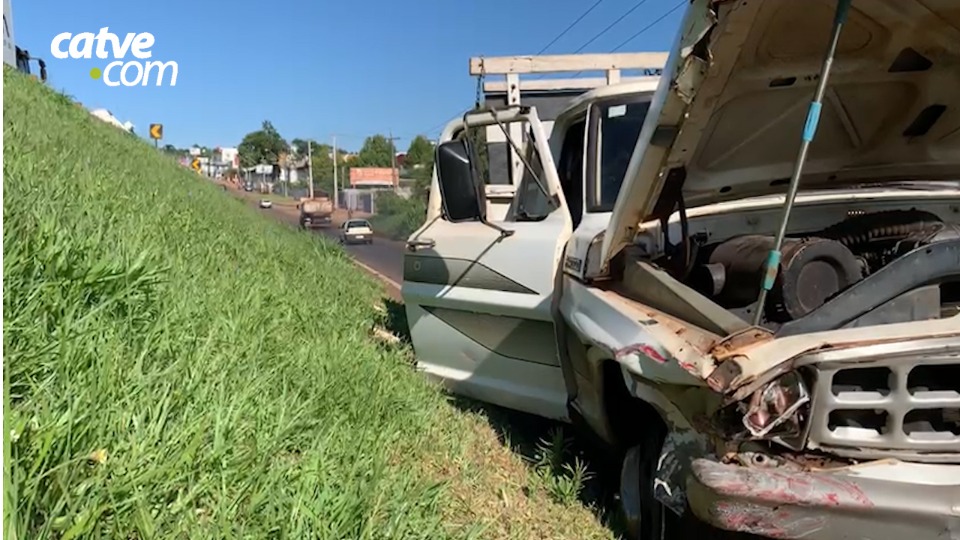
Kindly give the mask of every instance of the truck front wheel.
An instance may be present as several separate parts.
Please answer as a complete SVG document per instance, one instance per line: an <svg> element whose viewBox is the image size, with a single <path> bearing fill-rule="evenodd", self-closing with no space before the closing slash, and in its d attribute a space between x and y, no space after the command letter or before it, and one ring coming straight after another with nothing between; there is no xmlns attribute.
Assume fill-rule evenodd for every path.
<svg viewBox="0 0 960 540"><path fill-rule="evenodd" d="M656 500L654 494L654 481L656 476L657 466L666 436L660 426L651 427L639 443L627 450L622 463L620 481L620 493L621 507L626 521L627 537L631 540L660 540L689 539L730 540L763 540L759 537L747 534L719 530L695 518L688 507L682 517Z"/></svg>
<svg viewBox="0 0 960 540"><path fill-rule="evenodd" d="M641 443L627 450L622 464L620 482L620 498L630 540L666 540L676 538L680 519L675 514L656 499L653 490L657 464L664 439L663 433L658 429L652 429Z"/></svg>

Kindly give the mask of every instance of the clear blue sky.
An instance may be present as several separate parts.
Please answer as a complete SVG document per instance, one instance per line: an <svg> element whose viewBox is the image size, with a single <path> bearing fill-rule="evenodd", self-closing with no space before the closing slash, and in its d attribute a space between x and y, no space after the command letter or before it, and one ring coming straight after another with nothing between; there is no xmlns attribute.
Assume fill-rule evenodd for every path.
<svg viewBox="0 0 960 540"><path fill-rule="evenodd" d="M402 2L384 0L320 1L205 1L167 0L160 2L108 0L12 0L15 39L20 46L47 60L50 84L91 108L106 107L121 120L134 122L138 134L145 136L150 122L164 123L165 142L181 147L192 144L233 146L268 118L288 141L296 137L328 140L332 132L346 149L358 150L365 136L392 130L402 150L418 132L435 139L444 122L474 103L476 81L468 75L468 59L472 56L535 54L592 5L596 0L421 0ZM126 33L151 32L156 37L152 59L180 63L176 87L110 87L89 77L91 67L104 67L109 60L54 59L49 51L52 38L62 32L98 32L103 25L122 38ZM604 0L545 53L572 53L640 2L636 0ZM617 24L580 52L608 52L678 4L678 0L646 0ZM678 9L622 48L619 52L668 50L684 9Z"/></svg>

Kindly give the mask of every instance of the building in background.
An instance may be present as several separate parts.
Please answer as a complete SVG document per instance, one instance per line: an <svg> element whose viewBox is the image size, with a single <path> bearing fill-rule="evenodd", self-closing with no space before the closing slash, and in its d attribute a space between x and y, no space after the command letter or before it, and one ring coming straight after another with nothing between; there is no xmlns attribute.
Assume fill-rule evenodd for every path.
<svg viewBox="0 0 960 540"><path fill-rule="evenodd" d="M219 156L218 162L219 161L226 165L227 167L238 168L240 167L238 149L234 147L218 147L215 151L215 158L217 153Z"/></svg>
<svg viewBox="0 0 960 540"><path fill-rule="evenodd" d="M130 133L133 133L135 125L130 122L121 122L108 110L104 108L99 108L97 109L90 110L90 114L105 122Z"/></svg>

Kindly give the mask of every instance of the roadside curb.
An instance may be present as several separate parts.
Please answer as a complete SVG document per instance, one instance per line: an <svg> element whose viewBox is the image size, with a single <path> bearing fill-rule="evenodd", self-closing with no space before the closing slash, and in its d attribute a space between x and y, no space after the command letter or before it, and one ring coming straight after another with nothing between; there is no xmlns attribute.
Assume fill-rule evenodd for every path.
<svg viewBox="0 0 960 540"><path fill-rule="evenodd" d="M382 281L386 284L398 291L402 290L402 285L393 280L380 272L350 256L353 263Z"/></svg>

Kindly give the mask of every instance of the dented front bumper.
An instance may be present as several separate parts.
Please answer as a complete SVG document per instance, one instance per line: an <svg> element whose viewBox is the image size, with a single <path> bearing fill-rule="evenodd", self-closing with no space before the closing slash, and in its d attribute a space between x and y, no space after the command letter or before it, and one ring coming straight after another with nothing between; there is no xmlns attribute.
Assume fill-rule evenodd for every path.
<svg viewBox="0 0 960 540"><path fill-rule="evenodd" d="M843 538L879 540L960 540L960 465L919 464L900 462L873 462L832 471L806 472L723 464L709 459L695 459L688 474L686 490L690 508L699 519L725 530L745 532L773 538L816 540L833 540Z"/></svg>

